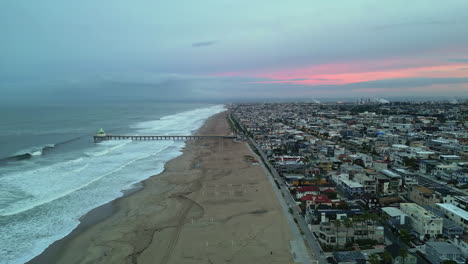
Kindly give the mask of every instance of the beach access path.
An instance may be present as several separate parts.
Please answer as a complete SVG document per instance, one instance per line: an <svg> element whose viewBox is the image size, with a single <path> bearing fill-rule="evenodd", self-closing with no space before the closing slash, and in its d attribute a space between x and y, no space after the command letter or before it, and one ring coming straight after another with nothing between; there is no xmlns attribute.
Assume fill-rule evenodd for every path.
<svg viewBox="0 0 468 264"><path fill-rule="evenodd" d="M268 178L261 166L254 164L245 157L253 156L247 144L229 139L207 139L187 143L183 155L167 163L165 171L161 174L144 181L144 189L115 201L113 213L104 220L92 225L60 245L58 253L48 259L50 263L188 263L294 263L291 248L292 235L290 225ZM226 120L226 112L211 117L197 133L202 134L228 134L229 126Z"/></svg>

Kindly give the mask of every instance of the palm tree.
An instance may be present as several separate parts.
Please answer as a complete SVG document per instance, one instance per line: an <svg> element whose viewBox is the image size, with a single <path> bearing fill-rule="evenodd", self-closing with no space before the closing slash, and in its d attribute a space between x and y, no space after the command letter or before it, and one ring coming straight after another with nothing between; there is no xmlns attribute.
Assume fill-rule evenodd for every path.
<svg viewBox="0 0 468 264"><path fill-rule="evenodd" d="M405 264L405 260L408 255L408 253L407 249L403 248L400 248L398 254L398 256L402 257L402 264Z"/></svg>
<svg viewBox="0 0 468 264"><path fill-rule="evenodd" d="M366 234L368 240L369 238L369 229L368 220L370 220L371 216L371 214L367 211L365 211L363 215L363 219L366 227Z"/></svg>
<svg viewBox="0 0 468 264"><path fill-rule="evenodd" d="M354 216L353 217L353 222L356 224L361 224L362 226L362 215L356 215ZM354 231L356 236L356 228L354 228L355 229Z"/></svg>
<svg viewBox="0 0 468 264"><path fill-rule="evenodd" d="M339 234L339 230L341 226L341 222L338 218L335 222L336 236L336 246L338 247L339 245L338 240Z"/></svg>
<svg viewBox="0 0 468 264"><path fill-rule="evenodd" d="M351 219L347 217L346 217L343 222L344 226L346 227L346 231L345 244L348 242L348 234L349 230L353 225L353 223Z"/></svg>
<svg viewBox="0 0 468 264"><path fill-rule="evenodd" d="M322 178L321 174L317 174L316 176L315 183L316 185L320 185L322 180Z"/></svg>
<svg viewBox="0 0 468 264"><path fill-rule="evenodd" d="M369 216L370 221L371 219L372 225L372 229L375 235L376 226L376 222L379 220L379 216L378 215L374 213L370 213Z"/></svg>
<svg viewBox="0 0 468 264"><path fill-rule="evenodd" d="M385 250L382 255L383 261L386 264L391 264L393 262L393 258L390 252L386 250Z"/></svg>

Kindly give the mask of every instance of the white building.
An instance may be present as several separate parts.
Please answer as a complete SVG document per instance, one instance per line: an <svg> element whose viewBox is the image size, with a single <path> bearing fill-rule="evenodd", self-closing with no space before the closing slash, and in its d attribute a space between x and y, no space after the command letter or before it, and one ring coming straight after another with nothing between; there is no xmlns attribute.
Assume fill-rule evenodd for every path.
<svg viewBox="0 0 468 264"><path fill-rule="evenodd" d="M383 207L382 210L388 217L388 218L387 222L393 227L401 226L406 224L406 220L408 216L401 210L397 208L393 207Z"/></svg>
<svg viewBox="0 0 468 264"><path fill-rule="evenodd" d="M410 219L410 223L413 229L420 235L421 240L425 235L429 235L433 237L437 235L442 234L443 226L443 219L433 213L414 203L401 203L400 208Z"/></svg>
<svg viewBox="0 0 468 264"><path fill-rule="evenodd" d="M454 222L464 228L464 232L468 234L468 212L452 204L444 203L437 203L436 205L443 210L446 217Z"/></svg>

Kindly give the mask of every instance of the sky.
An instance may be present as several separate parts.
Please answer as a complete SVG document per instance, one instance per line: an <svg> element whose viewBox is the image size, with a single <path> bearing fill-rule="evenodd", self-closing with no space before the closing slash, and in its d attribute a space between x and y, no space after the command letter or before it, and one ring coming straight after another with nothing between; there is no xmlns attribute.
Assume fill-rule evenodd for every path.
<svg viewBox="0 0 468 264"><path fill-rule="evenodd" d="M290 1L268 0L164 0L77 0L1 0L0 5L0 89L4 100L16 100L60 97L85 98L91 94L98 96L157 98L164 100L177 98L186 100L248 98L287 98L421 96L468 96L468 0L397 0L387 1L365 0L300 0Z"/></svg>

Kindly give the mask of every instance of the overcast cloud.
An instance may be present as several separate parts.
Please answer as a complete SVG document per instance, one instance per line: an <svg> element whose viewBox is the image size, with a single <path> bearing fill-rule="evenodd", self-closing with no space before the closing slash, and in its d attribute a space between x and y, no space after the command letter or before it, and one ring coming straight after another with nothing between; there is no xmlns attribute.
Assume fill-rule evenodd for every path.
<svg viewBox="0 0 468 264"><path fill-rule="evenodd" d="M29 1L23 0L2 0L0 4L0 88L8 98L20 98L25 94L38 96L44 92L79 93L90 87L102 85L102 90L118 90L123 93L135 94L135 87L145 93L156 93L163 98L172 99L180 96L197 100L201 98L230 98L302 95L317 97L339 95L359 96L370 94L358 89L371 89L374 95L391 95L391 89L409 95L426 94L467 94L468 72L462 70L468 68L468 2L464 0L413 0L376 1L372 0L336 1L217 0L192 1L114 0L84 0L80 1L58 0ZM393 72L377 70L391 65ZM362 79L357 75L362 71L366 78ZM140 84L133 88L125 87L130 84ZM312 69L321 69L320 76ZM284 83L267 83L277 80Z"/></svg>

